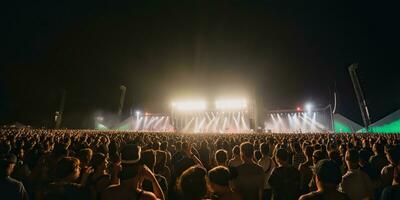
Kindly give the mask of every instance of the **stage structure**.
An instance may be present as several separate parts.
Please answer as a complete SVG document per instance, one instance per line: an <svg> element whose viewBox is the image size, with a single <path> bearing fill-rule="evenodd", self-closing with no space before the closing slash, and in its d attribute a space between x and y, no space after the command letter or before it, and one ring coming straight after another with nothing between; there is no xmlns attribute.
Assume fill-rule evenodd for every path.
<svg viewBox="0 0 400 200"><path fill-rule="evenodd" d="M305 109L298 108L294 110L277 110L269 111L265 117L264 124L265 132L280 133L312 133L333 132L333 117L330 106L323 108L313 108L310 106L306 106Z"/></svg>
<svg viewBox="0 0 400 200"><path fill-rule="evenodd" d="M248 133L253 131L251 128L251 121L254 120L253 106L243 99L220 99L215 101L213 105L208 105L206 101L199 100L195 101L176 101L171 104L171 110L172 124L176 132L189 133Z"/></svg>
<svg viewBox="0 0 400 200"><path fill-rule="evenodd" d="M170 118L168 115L164 114L158 114L142 113L138 112L137 111L136 116L132 116L128 118L111 129L116 130L127 131L144 132L173 132L174 130L171 123Z"/></svg>

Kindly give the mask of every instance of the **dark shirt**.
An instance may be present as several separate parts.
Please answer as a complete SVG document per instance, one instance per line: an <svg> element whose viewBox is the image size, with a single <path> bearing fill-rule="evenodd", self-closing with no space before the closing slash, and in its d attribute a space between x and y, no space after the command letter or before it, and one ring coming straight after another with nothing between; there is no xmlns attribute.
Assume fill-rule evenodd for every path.
<svg viewBox="0 0 400 200"><path fill-rule="evenodd" d="M210 167L210 149L206 148L200 148L199 151L199 158L206 169L209 169Z"/></svg>
<svg viewBox="0 0 400 200"><path fill-rule="evenodd" d="M387 161L386 157L379 155L375 155L370 158L370 162L372 166L373 166L380 172L384 166L388 165L388 161Z"/></svg>
<svg viewBox="0 0 400 200"><path fill-rule="evenodd" d="M171 164L174 166L178 162L185 156L183 156L184 154L180 151L179 151L174 154L173 155L171 159Z"/></svg>
<svg viewBox="0 0 400 200"><path fill-rule="evenodd" d="M8 176L6 177L4 177L0 178L0 198L6 200L10 199L11 200L28 200L29 198L24 186L22 183Z"/></svg>
<svg viewBox="0 0 400 200"><path fill-rule="evenodd" d="M361 171L365 172L369 177L372 181L376 181L380 178L380 174L378 170L372 165L370 163L366 163L364 166L360 167Z"/></svg>
<svg viewBox="0 0 400 200"><path fill-rule="evenodd" d="M384 189L381 195L381 196L380 200L396 200L400 199L400 185L395 185L393 186L389 186Z"/></svg>
<svg viewBox="0 0 400 200"><path fill-rule="evenodd" d="M191 158L184 156L182 159L177 162L174 168L174 177L177 178L187 169L196 164Z"/></svg>
<svg viewBox="0 0 400 200"><path fill-rule="evenodd" d="M271 175L269 181L269 185L270 183L273 193L273 199L276 200L296 200L299 198L300 194L300 175L299 171L295 168L291 166L280 166L282 167L275 168Z"/></svg>
<svg viewBox="0 0 400 200"><path fill-rule="evenodd" d="M253 200L258 199L260 192L263 190L265 182L265 176L263 168L259 165L254 163L244 163L233 169L235 169L236 174L238 175L233 179L232 184L233 184L235 189L240 195L243 199Z"/></svg>
<svg viewBox="0 0 400 200"><path fill-rule="evenodd" d="M80 184L73 183L57 182L53 182L48 185L45 192L44 193L44 199L47 200L78 200L91 199L91 194L89 189L81 186Z"/></svg>
<svg viewBox="0 0 400 200"><path fill-rule="evenodd" d="M168 184L166 178L164 176L157 174L155 174L155 177L160 186L163 191L163 192L165 195L168 194ZM154 192L152 185L152 182L148 180L144 180L142 184L142 187L144 190Z"/></svg>
<svg viewBox="0 0 400 200"><path fill-rule="evenodd" d="M300 197L302 198L299 199L304 200L323 200L327 199L344 200L350 200L346 195L346 194L339 192L334 195L336 196L328 196L323 192L319 192L313 191L315 192L311 192Z"/></svg>

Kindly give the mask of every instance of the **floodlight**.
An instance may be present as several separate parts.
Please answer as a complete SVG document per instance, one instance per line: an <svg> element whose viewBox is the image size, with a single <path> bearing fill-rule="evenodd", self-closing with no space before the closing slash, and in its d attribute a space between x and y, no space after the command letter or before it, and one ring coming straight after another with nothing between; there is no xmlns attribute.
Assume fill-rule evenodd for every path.
<svg viewBox="0 0 400 200"><path fill-rule="evenodd" d="M104 118L101 116L97 116L96 119L97 121L102 122L103 122Z"/></svg>
<svg viewBox="0 0 400 200"><path fill-rule="evenodd" d="M307 112L311 112L311 111L313 107L314 106L310 103L308 103L305 105L305 109Z"/></svg>
<svg viewBox="0 0 400 200"><path fill-rule="evenodd" d="M178 111L201 111L206 109L206 103L205 101L201 101L197 100L199 101L187 101L173 102L172 105L173 108Z"/></svg>
<svg viewBox="0 0 400 200"><path fill-rule="evenodd" d="M239 110L247 108L247 101L242 99L223 99L215 101L215 105L216 109L221 110Z"/></svg>

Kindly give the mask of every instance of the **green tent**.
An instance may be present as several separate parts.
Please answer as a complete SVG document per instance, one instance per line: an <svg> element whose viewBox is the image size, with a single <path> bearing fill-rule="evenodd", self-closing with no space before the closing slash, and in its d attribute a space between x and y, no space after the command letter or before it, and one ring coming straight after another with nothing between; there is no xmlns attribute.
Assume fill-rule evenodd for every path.
<svg viewBox="0 0 400 200"><path fill-rule="evenodd" d="M374 133L400 133L400 110L398 110L393 113L372 124L369 127L369 132ZM366 132L365 128L363 128L358 132Z"/></svg>
<svg viewBox="0 0 400 200"><path fill-rule="evenodd" d="M334 114L334 129L335 133L354 133L361 129L363 127L358 124L354 122L340 114Z"/></svg>

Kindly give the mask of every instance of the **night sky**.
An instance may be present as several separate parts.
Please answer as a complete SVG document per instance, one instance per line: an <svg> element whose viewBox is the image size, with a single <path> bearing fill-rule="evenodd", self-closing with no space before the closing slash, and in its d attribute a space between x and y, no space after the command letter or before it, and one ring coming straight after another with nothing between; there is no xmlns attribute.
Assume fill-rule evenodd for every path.
<svg viewBox="0 0 400 200"><path fill-rule="evenodd" d="M128 116L131 109L139 109L151 112L166 112L171 100L183 97L203 97L211 101L218 96L255 96L268 109L291 109L310 101L319 107L332 103L332 94L336 87L338 97L337 112L361 124L361 117L347 67L354 62L359 63L359 77L370 111L372 122L376 121L400 108L399 62L399 14L397 6L375 1L276 1L266 1L212 0L160 1L150 0L121 2L93 0L75 1L46 1L7 1L2 3L2 16L0 75L0 124L8 124L16 121L38 127L42 126L53 127L54 112L58 109L63 88L67 95L65 107L63 126L71 128L86 128L91 126L94 116L115 114L118 109L120 84L127 87L124 116Z"/></svg>

